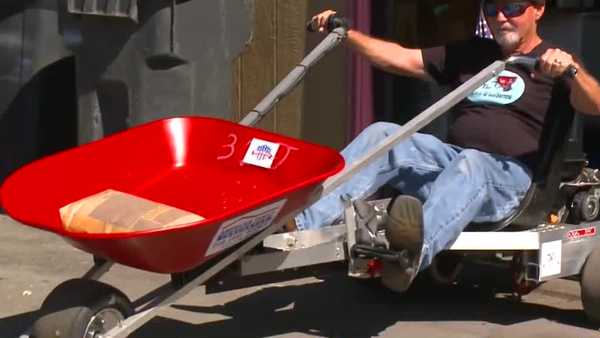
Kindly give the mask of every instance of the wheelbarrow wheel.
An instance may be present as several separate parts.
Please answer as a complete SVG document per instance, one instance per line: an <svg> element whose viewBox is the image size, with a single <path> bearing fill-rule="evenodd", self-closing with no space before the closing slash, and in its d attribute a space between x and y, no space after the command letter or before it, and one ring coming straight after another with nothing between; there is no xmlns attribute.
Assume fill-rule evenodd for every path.
<svg viewBox="0 0 600 338"><path fill-rule="evenodd" d="M600 323L600 248L595 248L587 259L581 274L581 297L585 314L593 323Z"/></svg>
<svg viewBox="0 0 600 338"><path fill-rule="evenodd" d="M92 338L109 331L134 312L133 306L127 297L120 291L109 285L94 280L80 279L74 279L62 283L51 292L43 303L40 311L41 315L32 328L31 338Z"/></svg>

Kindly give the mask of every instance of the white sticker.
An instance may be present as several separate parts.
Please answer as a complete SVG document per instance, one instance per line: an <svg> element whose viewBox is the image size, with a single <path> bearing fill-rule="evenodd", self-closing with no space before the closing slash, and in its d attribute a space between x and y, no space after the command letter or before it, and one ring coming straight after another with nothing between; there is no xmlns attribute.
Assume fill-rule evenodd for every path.
<svg viewBox="0 0 600 338"><path fill-rule="evenodd" d="M265 168L271 168L276 155L279 149L279 144L266 141L254 138L251 142L250 146L244 157L243 162Z"/></svg>
<svg viewBox="0 0 600 338"><path fill-rule="evenodd" d="M519 74L506 70L504 70L497 76L493 78L474 91L468 98L470 101L478 103L491 103L503 105L507 105L515 102L522 97L525 91L525 82Z"/></svg>
<svg viewBox="0 0 600 338"><path fill-rule="evenodd" d="M561 273L561 268L562 244L562 240L544 243L543 243L541 248L540 259L540 274L539 278L542 278L550 276L557 275Z"/></svg>
<svg viewBox="0 0 600 338"><path fill-rule="evenodd" d="M206 252L205 256L209 256L229 248L235 245L268 227L273 221L279 213L286 201L285 199L252 211L248 213L223 223L219 230L213 238L209 247Z"/></svg>

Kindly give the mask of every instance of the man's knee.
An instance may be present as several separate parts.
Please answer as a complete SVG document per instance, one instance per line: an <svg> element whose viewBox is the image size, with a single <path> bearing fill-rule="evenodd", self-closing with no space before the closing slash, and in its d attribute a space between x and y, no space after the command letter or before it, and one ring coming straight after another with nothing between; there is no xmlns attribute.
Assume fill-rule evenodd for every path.
<svg viewBox="0 0 600 338"><path fill-rule="evenodd" d="M485 163L488 159L486 154L480 151L472 149L466 149L461 151L458 157L457 167L460 172L468 176L484 173L482 169L486 168Z"/></svg>
<svg viewBox="0 0 600 338"><path fill-rule="evenodd" d="M346 148L358 149L365 148L370 148L379 144L384 139L390 135L394 134L400 127L399 125L393 123L385 122L377 122L372 124L367 127L355 138L350 146Z"/></svg>

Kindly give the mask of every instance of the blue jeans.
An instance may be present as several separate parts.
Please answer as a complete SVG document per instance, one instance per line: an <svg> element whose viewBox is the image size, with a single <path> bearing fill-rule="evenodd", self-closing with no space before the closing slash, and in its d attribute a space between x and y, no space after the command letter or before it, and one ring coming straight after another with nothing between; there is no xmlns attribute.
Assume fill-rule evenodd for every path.
<svg viewBox="0 0 600 338"><path fill-rule="evenodd" d="M340 219L344 208L342 197L353 200L370 196L386 183L406 194L414 196L424 202L424 243L421 270L429 265L437 253L450 247L469 223L493 222L502 220L515 212L531 183L531 174L526 166L513 158L491 154L472 149L465 149L445 143L430 135L417 133L394 147L387 155L383 156L366 167L332 192L322 198L298 215L295 219L299 230L314 229L329 225ZM341 152L347 163L352 163L378 144L387 136L396 132L400 126L392 123L378 122L368 127L351 143Z"/></svg>

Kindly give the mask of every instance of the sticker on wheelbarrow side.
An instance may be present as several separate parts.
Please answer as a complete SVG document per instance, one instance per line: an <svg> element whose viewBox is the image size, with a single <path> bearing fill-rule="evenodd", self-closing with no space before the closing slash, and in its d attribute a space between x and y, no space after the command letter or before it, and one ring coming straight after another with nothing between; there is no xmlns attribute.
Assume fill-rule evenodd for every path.
<svg viewBox="0 0 600 338"><path fill-rule="evenodd" d="M561 273L562 248L562 240L547 242L542 244L541 248L540 257L540 271L539 278L542 278L550 276L557 275Z"/></svg>
<svg viewBox="0 0 600 338"><path fill-rule="evenodd" d="M213 239L204 256L209 256L229 248L252 236L268 227L278 215L281 209L287 200L284 199L248 213L223 223Z"/></svg>

